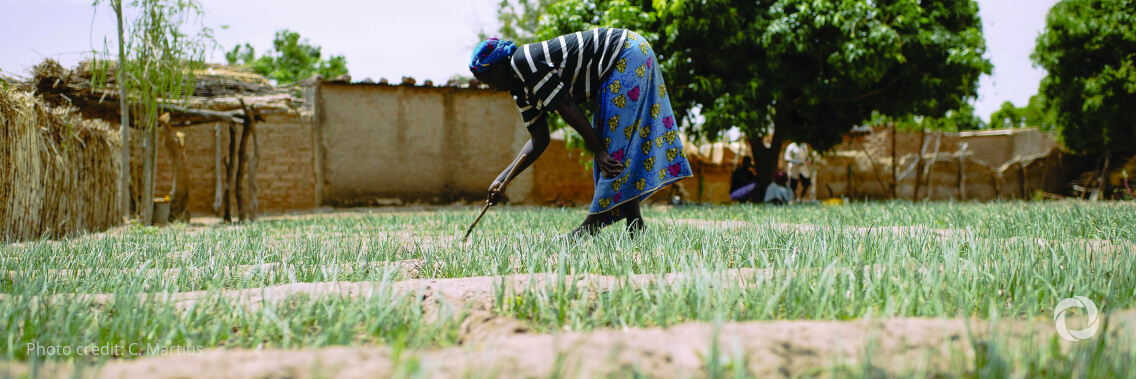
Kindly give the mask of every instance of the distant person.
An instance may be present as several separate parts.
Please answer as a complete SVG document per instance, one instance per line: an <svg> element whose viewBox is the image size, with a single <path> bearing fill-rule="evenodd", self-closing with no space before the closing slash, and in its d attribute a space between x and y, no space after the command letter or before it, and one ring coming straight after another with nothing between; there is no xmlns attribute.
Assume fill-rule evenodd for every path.
<svg viewBox="0 0 1136 379"><path fill-rule="evenodd" d="M764 202L776 205L783 205L790 204L794 199L794 193L787 185L789 180L786 171L778 171L775 176L774 181L770 183L765 192Z"/></svg>
<svg viewBox="0 0 1136 379"><path fill-rule="evenodd" d="M754 202L753 195L757 186L756 181L756 176L753 163L752 158L747 156L743 158L742 162L733 172L731 178L730 196L732 200L740 202Z"/></svg>
<svg viewBox="0 0 1136 379"><path fill-rule="evenodd" d="M789 180L789 187L795 193L797 198L806 198L811 184L811 177L812 171L809 147L806 143L798 143L794 142L787 146L783 159L787 162L787 169Z"/></svg>
<svg viewBox="0 0 1136 379"><path fill-rule="evenodd" d="M556 112L582 137L587 147L594 155L594 196L586 218L571 234L592 234L600 228L625 218L631 235L644 226L639 203L655 192L693 174L686 158L657 57L647 41L637 33L622 29L600 28L557 37L546 41L520 46L493 38L482 42L475 47L468 68L479 81L498 91L510 91L531 137L520 152L528 156L521 161L514 177L532 164L549 145L550 133L547 121L549 113ZM506 176L511 171L511 166L504 169L489 188L488 201L495 204L505 191ZM492 114L486 121L508 125L514 122L515 116L506 114ZM593 121L589 122L577 103L594 103Z"/></svg>

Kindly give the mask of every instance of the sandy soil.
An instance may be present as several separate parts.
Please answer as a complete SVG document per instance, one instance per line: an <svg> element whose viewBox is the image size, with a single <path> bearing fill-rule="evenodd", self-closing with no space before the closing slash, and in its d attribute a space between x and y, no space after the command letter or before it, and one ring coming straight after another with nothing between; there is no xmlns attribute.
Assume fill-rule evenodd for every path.
<svg viewBox="0 0 1136 379"><path fill-rule="evenodd" d="M717 332L711 323L688 323L668 328L656 328L534 334L503 325L458 346L401 353L402 366L414 359L428 377L547 377L556 372L571 377L592 377L611 374L627 374L632 370L655 377L706 377L714 356L711 350L716 335L720 352L716 360L726 368L742 365L757 377L813 375L829 373L836 367L868 367L868 371L885 374L953 372L975 356L975 348L984 349L983 339L1035 344L1053 338L1053 324L1047 320L1005 321L993 327L985 320L899 318L882 320L834 321L796 321L725 323ZM96 375L105 378L183 378L187 377L284 378L334 377L351 378L390 377L397 365L394 351L385 347L334 347L310 350L249 350L211 349L200 355L151 357L130 361L110 361ZM1109 314L1109 333L1116 338L1136 338L1136 309ZM69 376L70 365L49 367L50 376ZM27 372L26 364L8 366L9 373ZM1068 349L1073 343L1060 341L1061 348Z"/></svg>

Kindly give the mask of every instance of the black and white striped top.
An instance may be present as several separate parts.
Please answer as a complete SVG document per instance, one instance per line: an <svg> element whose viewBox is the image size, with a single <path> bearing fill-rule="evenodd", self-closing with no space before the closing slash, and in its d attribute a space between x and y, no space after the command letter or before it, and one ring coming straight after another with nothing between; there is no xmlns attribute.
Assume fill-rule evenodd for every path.
<svg viewBox="0 0 1136 379"><path fill-rule="evenodd" d="M561 36L547 41L520 46L513 55L510 64L515 76L521 79L523 85L510 89L527 127L532 125L558 106L555 102L561 91L566 90L568 95L578 103L590 100L594 90L602 86L622 49L629 32L623 29L599 28Z"/></svg>

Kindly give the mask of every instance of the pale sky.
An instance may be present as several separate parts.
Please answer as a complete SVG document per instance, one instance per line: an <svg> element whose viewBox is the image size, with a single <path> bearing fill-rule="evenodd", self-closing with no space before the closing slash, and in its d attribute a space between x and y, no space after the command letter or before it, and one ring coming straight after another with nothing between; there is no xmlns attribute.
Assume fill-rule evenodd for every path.
<svg viewBox="0 0 1136 379"><path fill-rule="evenodd" d="M494 31L496 27L495 13L498 0L383 0L361 1L339 0L201 0L206 9L204 23L214 28L217 40L223 48L213 53L212 62L224 62L224 51L239 43L250 42L260 53L270 49L274 31L285 28L293 29L323 49L324 54L345 54L353 80L386 78L394 82L405 76L442 83L455 74L467 74L468 57L480 30ZM0 37L0 71L27 77L28 69L46 57L56 58L66 67L72 67L91 49L102 50L104 38L114 42L114 15L105 4L96 11L91 0L0 0ZM1007 99L1023 107L1035 92L1045 71L1033 68L1029 58L1038 34L1044 26L1046 12L1058 0L978 0L988 47L987 57L994 63L994 74L981 79L976 114L985 119Z"/></svg>

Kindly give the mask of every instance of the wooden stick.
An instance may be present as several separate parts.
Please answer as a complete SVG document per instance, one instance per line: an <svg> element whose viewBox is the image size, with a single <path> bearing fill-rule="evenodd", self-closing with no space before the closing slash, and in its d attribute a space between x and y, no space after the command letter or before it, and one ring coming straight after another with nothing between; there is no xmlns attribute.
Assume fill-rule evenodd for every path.
<svg viewBox="0 0 1136 379"><path fill-rule="evenodd" d="M468 229L462 240L463 242L467 240L472 231L492 204L487 199L485 205L478 216ZM521 154L518 159L514 162L501 187L505 188L511 180L516 169L527 156L526 154Z"/></svg>

